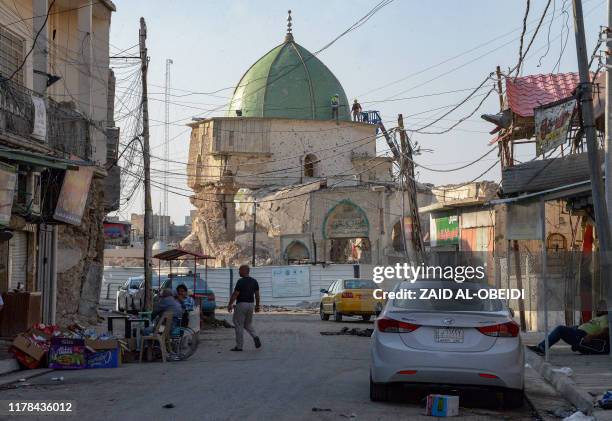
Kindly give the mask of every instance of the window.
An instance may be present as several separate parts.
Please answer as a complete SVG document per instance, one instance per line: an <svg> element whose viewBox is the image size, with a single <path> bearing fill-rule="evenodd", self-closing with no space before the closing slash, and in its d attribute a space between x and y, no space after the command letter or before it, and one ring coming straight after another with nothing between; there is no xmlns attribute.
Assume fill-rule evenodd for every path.
<svg viewBox="0 0 612 421"><path fill-rule="evenodd" d="M375 283L371 280L365 279L350 279L344 281L344 288L347 289L376 289L377 287Z"/></svg>
<svg viewBox="0 0 612 421"><path fill-rule="evenodd" d="M304 176L307 177L314 177L318 176L318 172L316 166L317 168L318 161L317 157L313 154L307 154L304 158Z"/></svg>
<svg viewBox="0 0 612 421"><path fill-rule="evenodd" d="M567 249L567 241L564 235L559 233L552 233L548 235L547 242L547 249L556 251L563 250Z"/></svg>
<svg viewBox="0 0 612 421"><path fill-rule="evenodd" d="M0 75L4 77L9 77L16 71L23 61L25 44L24 40L9 30L5 28L0 27ZM23 68L16 73L12 80L22 85L24 84L24 70Z"/></svg>
<svg viewBox="0 0 612 421"><path fill-rule="evenodd" d="M229 148L233 148L234 146L234 131L229 131L228 140L228 144Z"/></svg>

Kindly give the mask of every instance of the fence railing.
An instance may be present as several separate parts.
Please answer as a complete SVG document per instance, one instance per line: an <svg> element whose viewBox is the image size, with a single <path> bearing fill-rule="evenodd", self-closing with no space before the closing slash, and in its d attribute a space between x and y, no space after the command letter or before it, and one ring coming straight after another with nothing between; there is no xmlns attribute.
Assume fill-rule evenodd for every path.
<svg viewBox="0 0 612 421"><path fill-rule="evenodd" d="M91 142L89 130L90 123L87 119L74 109L74 104L68 102L60 103L48 98L44 99L46 113L45 124L45 133L44 140L40 137L34 136L35 125L42 127L36 120L36 107L33 98L41 98L39 95L25 87L10 80L2 80L0 84L0 132L7 132L25 138L29 140L46 144L51 148L66 155L75 155L83 159L91 159Z"/></svg>

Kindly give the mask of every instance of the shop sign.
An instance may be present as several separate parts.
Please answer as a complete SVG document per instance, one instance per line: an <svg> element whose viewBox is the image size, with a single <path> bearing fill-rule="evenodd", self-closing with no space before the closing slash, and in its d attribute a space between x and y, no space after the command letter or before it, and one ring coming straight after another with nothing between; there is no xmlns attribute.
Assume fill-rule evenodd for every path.
<svg viewBox="0 0 612 421"><path fill-rule="evenodd" d="M92 166L81 166L78 171L71 170L67 170L64 179L54 215L55 220L75 225L80 225L86 204L94 169Z"/></svg>
<svg viewBox="0 0 612 421"><path fill-rule="evenodd" d="M122 223L104 222L104 231L105 245L130 246L130 234L131 226L130 224Z"/></svg>
<svg viewBox="0 0 612 421"><path fill-rule="evenodd" d="M326 215L323 225L323 237L327 239L352 238L367 238L369 235L369 223L365 212L355 204L348 200L343 200L333 207Z"/></svg>
<svg viewBox="0 0 612 421"><path fill-rule="evenodd" d="M572 97L539 107L534 109L535 132L536 142L536 151L537 155L542 155L552 150L565 143L568 131L569 130L576 105L576 99Z"/></svg>
<svg viewBox="0 0 612 421"><path fill-rule="evenodd" d="M8 226L11 218L11 213L17 180L17 176L14 167L1 163L0 164L0 186L2 186L0 189L0 225Z"/></svg>
<svg viewBox="0 0 612 421"><path fill-rule="evenodd" d="M430 214L431 238L430 243L432 247L451 245L455 245L459 244L459 227L458 216L455 214L447 214L436 216Z"/></svg>

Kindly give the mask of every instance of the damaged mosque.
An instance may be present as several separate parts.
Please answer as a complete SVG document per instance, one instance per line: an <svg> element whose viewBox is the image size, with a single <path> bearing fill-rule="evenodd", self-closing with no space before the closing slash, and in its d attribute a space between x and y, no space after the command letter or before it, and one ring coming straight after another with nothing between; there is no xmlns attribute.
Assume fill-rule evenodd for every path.
<svg viewBox="0 0 612 421"><path fill-rule="evenodd" d="M396 186L393 170L393 158L376 152L381 125L377 112L363 112L355 119L351 120L351 105L340 82L320 60L293 39L290 16L284 42L269 51L249 68L236 86L226 116L196 119L191 124L188 170L188 186L193 192L191 201L198 214L192 222L192 233L180 244L184 248L214 256L209 265L218 267L252 262L254 252L256 264L334 263L394 264L405 256L401 232L402 225L410 238L410 222L408 200L404 201L404 224L402 224L402 193ZM338 104L334 116L332 104L334 96Z"/></svg>

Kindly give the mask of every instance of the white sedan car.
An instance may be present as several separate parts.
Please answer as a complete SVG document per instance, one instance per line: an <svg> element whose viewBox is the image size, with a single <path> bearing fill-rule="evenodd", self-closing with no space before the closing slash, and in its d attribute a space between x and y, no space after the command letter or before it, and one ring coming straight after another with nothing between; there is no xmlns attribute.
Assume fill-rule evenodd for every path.
<svg viewBox="0 0 612 421"><path fill-rule="evenodd" d="M383 401L389 398L390 385L406 383L416 386L449 386L453 388L480 386L489 390L494 389L503 392L504 406L513 407L522 405L524 382L524 356L518 325L512 318L511 312L502 301L492 299L407 299L390 299L376 321L371 343L370 398L374 401ZM474 292L491 287L470 283L459 284L452 281L424 281L402 282L396 286L395 291L402 289L414 290L417 298L423 289L431 290L444 288L453 290L468 289Z"/></svg>

